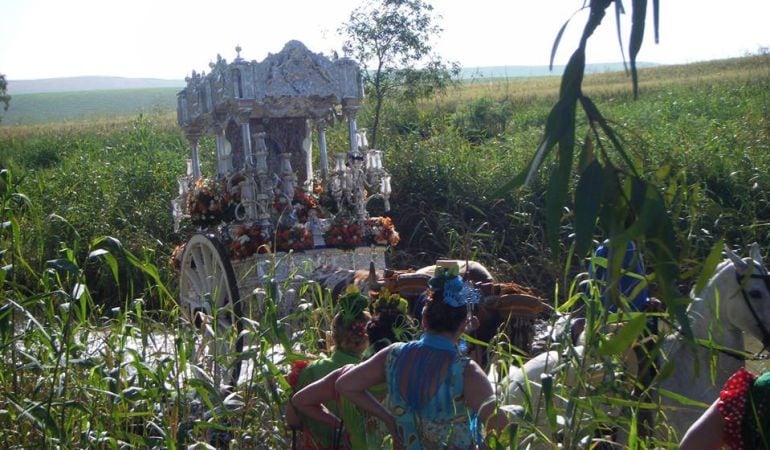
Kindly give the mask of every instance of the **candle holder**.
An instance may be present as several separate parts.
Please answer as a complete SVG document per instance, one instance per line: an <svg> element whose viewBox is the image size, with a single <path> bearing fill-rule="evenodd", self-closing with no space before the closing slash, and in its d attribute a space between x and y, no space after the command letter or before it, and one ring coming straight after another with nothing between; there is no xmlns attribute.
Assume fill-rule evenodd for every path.
<svg viewBox="0 0 770 450"><path fill-rule="evenodd" d="M190 188L190 182L191 180L187 177L181 177L177 179L178 187L178 195L181 197L186 195Z"/></svg>
<svg viewBox="0 0 770 450"><path fill-rule="evenodd" d="M383 197L385 211L390 211L390 207L389 198L391 194L391 175L386 174L381 177L380 184L380 192Z"/></svg>
<svg viewBox="0 0 770 450"><path fill-rule="evenodd" d="M247 176L245 180L241 182L240 186L241 190L241 203L243 206L245 215L244 218L250 221L255 220L257 217L256 183L252 176Z"/></svg>
<svg viewBox="0 0 770 450"><path fill-rule="evenodd" d="M356 133L357 147L358 150L361 151L368 149L368 142L366 134L367 129L363 128L359 128Z"/></svg>

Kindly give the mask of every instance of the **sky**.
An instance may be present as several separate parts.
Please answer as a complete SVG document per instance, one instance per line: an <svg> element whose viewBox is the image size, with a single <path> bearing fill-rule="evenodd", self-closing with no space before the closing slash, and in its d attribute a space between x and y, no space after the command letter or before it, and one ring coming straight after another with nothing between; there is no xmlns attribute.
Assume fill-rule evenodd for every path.
<svg viewBox="0 0 770 450"><path fill-rule="evenodd" d="M4 0L0 6L0 71L9 80L22 80L82 76L113 76L169 79L180 80L193 72L208 71L208 64L220 54L229 62L236 56L235 47L240 44L244 59L261 61L270 53L278 53L289 40L301 40L310 50L328 55L334 50L340 50L342 41L336 31L363 0L213 0L206 2L198 0ZM587 15L579 10L584 0L431 0L443 31L432 43L435 52L445 59L470 69L487 66L548 65L553 41L561 26L570 21L557 53L556 64L565 64L576 45ZM648 26L638 60L663 64L675 64L742 56L770 46L770 0L660 0L660 42L655 45L652 32L652 11L648 11ZM622 57L617 38L615 18L611 13L588 43L587 63L621 62ZM622 35L626 49L630 25L630 0L625 0L629 11L621 18Z"/></svg>

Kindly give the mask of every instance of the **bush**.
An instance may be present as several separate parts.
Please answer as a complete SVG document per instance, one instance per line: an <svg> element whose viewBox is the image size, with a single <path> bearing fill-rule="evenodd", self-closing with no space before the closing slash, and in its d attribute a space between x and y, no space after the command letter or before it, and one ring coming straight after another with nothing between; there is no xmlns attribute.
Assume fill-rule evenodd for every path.
<svg viewBox="0 0 770 450"><path fill-rule="evenodd" d="M473 143L479 143L490 138L500 136L505 132L507 125L513 114L513 105L510 100L506 97L496 100L486 97L482 97L472 101L467 107L467 110L457 112L453 120L453 124L461 136Z"/></svg>

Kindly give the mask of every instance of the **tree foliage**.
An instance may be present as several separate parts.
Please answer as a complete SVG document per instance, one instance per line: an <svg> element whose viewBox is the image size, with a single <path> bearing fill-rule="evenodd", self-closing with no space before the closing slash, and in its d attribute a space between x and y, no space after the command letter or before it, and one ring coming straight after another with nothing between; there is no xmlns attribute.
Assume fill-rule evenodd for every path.
<svg viewBox="0 0 770 450"><path fill-rule="evenodd" d="M344 38L343 49L344 54L357 60L362 65L364 82L369 95L375 100L371 138L372 147L376 146L377 134L384 100L398 96L409 101L428 96L447 87L459 70L459 65L447 62L432 52L431 40L443 31L433 15L433 6L422 0L369 0L351 13L349 21L338 29L338 33Z"/></svg>
<svg viewBox="0 0 770 450"><path fill-rule="evenodd" d="M3 111L7 111L11 99L11 95L7 95L7 82L4 74L0 74L0 103L4 104ZM0 116L0 121L2 120L2 116Z"/></svg>

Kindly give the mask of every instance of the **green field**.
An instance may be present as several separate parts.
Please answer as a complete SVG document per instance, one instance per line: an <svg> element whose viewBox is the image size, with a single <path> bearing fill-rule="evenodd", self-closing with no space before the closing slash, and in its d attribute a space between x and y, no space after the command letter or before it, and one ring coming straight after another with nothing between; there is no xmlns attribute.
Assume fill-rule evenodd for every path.
<svg viewBox="0 0 770 450"><path fill-rule="evenodd" d="M82 121L97 120L104 117L126 116L157 111L168 112L176 109L176 95L180 90L176 88L149 88L145 89L104 90L44 93L17 94L12 96L11 107L3 114L0 126L45 123L68 121Z"/></svg>
<svg viewBox="0 0 770 450"><path fill-rule="evenodd" d="M205 380L187 384L177 378L195 342L190 326L181 322L174 295L176 276L167 263L173 248L187 236L173 231L169 203L176 194L176 177L183 174L189 147L176 123L171 89L142 91L147 113L113 117L121 102L135 105L139 92L127 91L13 96L13 114L23 118L23 100L74 106L79 98L93 100L78 120L56 121L55 107L46 123L15 125L9 109L0 128L0 168L4 169L1 241L3 263L0 319L0 440L11 446L120 448L125 441L136 447L183 448L216 432L227 432L242 442L261 442L268 448L288 448L291 438L283 427L280 406L286 399L285 373L290 360L272 361L263 347L245 356L261 368L236 394L239 404L225 406L225 395ZM385 165L393 176L393 218L403 237L389 259L393 268L419 267L442 257L479 259L501 279L532 287L552 304L569 302L577 293L573 282L586 266L585 255L572 255L575 230L577 176L558 218L558 247L555 252L545 237L549 172L558 161L551 155L528 188L501 192L500 187L525 168L543 136L546 118L558 95L558 77L473 81L426 101L386 103L378 145L385 153ZM656 186L674 226L679 289L685 294L699 275L710 250L722 241L742 253L752 241L770 247L770 55L640 70L640 98L633 101L630 79L621 73L588 75L582 86L615 129L630 157L627 161L611 150L607 139L590 135L585 117L578 117L576 148L590 147L624 173L638 172L640 178ZM307 308L289 319L267 316L248 325L247 333L264 343L286 342L314 353L330 316L329 305L306 293ZM133 352L127 335L150 341L152 333L171 330L179 334L174 356L156 367L153 355ZM624 400L628 392L594 391L586 387L581 409ZM344 149L347 131L344 123L329 129L329 149ZM215 142L211 138L200 143L205 172L211 174ZM286 335L283 320L306 324L306 334ZM202 407L191 399L200 399L217 414L208 422L195 414ZM84 355L87 341L101 339L105 350L97 355ZM372 116L366 105L358 119L360 127L368 126ZM593 239L602 240L607 232L596 228ZM676 449L674 437L658 446ZM630 425L622 419L607 419L624 428ZM16 351L21 342L28 352ZM515 360L503 351L503 360Z"/></svg>

